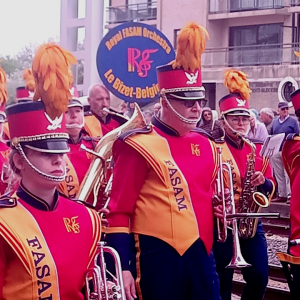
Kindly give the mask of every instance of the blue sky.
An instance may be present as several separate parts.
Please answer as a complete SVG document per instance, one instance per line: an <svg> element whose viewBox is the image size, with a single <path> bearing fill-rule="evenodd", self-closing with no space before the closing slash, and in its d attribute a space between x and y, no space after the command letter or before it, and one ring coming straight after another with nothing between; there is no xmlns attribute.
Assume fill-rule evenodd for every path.
<svg viewBox="0 0 300 300"><path fill-rule="evenodd" d="M60 0L0 0L0 56L9 55L13 56L19 52L24 46L31 44L40 44L44 42L48 42L48 39L59 40L60 30Z"/></svg>

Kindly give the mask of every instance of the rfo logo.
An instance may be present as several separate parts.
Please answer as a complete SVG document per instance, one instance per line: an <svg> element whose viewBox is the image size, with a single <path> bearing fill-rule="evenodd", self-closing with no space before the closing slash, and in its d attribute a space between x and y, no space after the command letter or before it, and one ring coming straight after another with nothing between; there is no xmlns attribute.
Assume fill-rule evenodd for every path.
<svg viewBox="0 0 300 300"><path fill-rule="evenodd" d="M150 54L154 53L158 51L158 49L147 49L141 52L139 49L135 48L128 48L128 72L135 72L135 69L136 70L139 77L146 77L148 76L148 72L151 68L151 64L154 60L149 60L150 56Z"/></svg>
<svg viewBox="0 0 300 300"><path fill-rule="evenodd" d="M75 217L67 218L63 218L64 223L68 233L72 232L76 233L76 234L80 232L80 227L78 222L77 221L78 216L73 216Z"/></svg>

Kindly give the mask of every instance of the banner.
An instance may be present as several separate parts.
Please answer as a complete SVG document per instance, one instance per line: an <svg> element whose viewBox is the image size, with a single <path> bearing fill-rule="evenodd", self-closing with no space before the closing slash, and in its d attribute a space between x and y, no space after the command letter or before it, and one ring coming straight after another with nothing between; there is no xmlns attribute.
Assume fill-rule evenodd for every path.
<svg viewBox="0 0 300 300"><path fill-rule="evenodd" d="M115 27L109 31L105 37L101 41L97 53L97 67L99 75L104 85L117 97L127 102L136 102L140 104L146 104L159 98L159 92L156 73L156 67L170 62L175 59L175 52L169 40L158 30L154 27L143 23L133 22L128 22Z"/></svg>

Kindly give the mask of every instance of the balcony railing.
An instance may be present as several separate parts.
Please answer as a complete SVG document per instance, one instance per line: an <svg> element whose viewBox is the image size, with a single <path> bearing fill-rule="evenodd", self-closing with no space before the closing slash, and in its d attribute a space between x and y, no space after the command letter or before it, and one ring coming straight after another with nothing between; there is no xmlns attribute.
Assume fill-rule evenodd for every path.
<svg viewBox="0 0 300 300"><path fill-rule="evenodd" d="M294 50L299 51L299 44L270 44L268 45L245 46L222 48L217 48L207 49L203 55L202 60L202 64L204 68L225 67L249 66L266 65L299 64L299 59L294 54Z"/></svg>
<svg viewBox="0 0 300 300"><path fill-rule="evenodd" d="M300 0L290 0L290 6L300 6Z"/></svg>
<svg viewBox="0 0 300 300"><path fill-rule="evenodd" d="M210 13L226 13L233 12L250 11L255 10L274 9L283 8L284 6L284 0L210 0ZM300 2L299 0L289 0L291 1Z"/></svg>
<svg viewBox="0 0 300 300"><path fill-rule="evenodd" d="M112 6L107 8L107 23L112 24L117 23L121 23L134 20L139 21L152 20L157 18L157 2L146 2L144 3L134 4L119 6Z"/></svg>

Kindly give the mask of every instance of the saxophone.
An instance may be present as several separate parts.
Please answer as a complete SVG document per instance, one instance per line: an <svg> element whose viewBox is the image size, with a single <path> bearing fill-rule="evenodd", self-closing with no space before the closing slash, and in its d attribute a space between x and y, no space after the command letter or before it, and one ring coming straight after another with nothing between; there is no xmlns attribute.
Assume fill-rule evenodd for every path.
<svg viewBox="0 0 300 300"><path fill-rule="evenodd" d="M238 213L243 213L247 214L258 213L260 212L261 208L268 207L269 203L268 198L263 194L257 191L257 187L251 185L251 178L255 171L255 156L256 146L249 140L241 136L241 138L245 143L249 145L251 149L251 153L247 155L247 161L245 177L242 186L242 193L239 200L238 205ZM245 239L254 237L257 229L258 219L257 217L247 217L238 219L238 225L239 237Z"/></svg>

